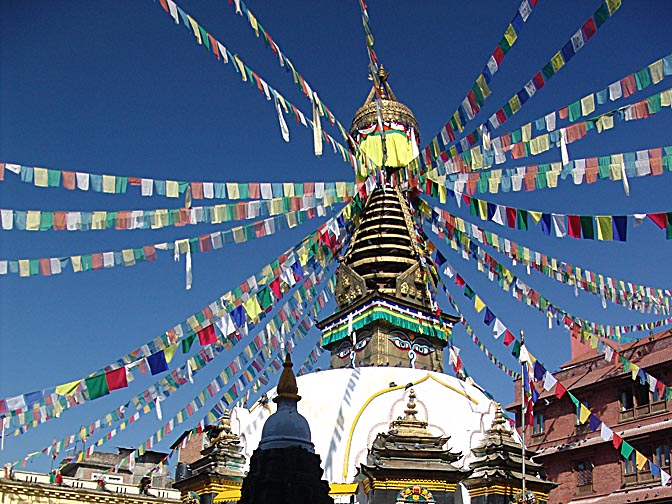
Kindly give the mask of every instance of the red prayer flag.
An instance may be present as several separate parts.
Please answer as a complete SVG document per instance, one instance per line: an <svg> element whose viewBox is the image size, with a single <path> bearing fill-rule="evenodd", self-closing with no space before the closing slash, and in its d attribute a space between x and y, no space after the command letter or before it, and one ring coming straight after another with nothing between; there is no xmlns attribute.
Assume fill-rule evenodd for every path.
<svg viewBox="0 0 672 504"><path fill-rule="evenodd" d="M532 79L534 84L537 89L538 90L544 87L545 83L543 76L541 72L538 72Z"/></svg>
<svg viewBox="0 0 672 504"><path fill-rule="evenodd" d="M62 178L62 186L67 189L70 190L74 190L75 188L75 173L71 171L63 171L61 172Z"/></svg>
<svg viewBox="0 0 672 504"><path fill-rule="evenodd" d="M566 388L558 381L556 384L555 392L555 396L559 399L565 394L566 390Z"/></svg>
<svg viewBox="0 0 672 504"><path fill-rule="evenodd" d="M592 17L591 18L587 20L581 28L585 39L586 41L590 39L596 32L597 30L596 26Z"/></svg>
<svg viewBox="0 0 672 504"><path fill-rule="evenodd" d="M613 433L612 443L615 449L619 449L621 445L623 440L622 439L619 435L614 432Z"/></svg>
<svg viewBox="0 0 672 504"><path fill-rule="evenodd" d="M581 223L579 215L568 215L568 233L570 237L577 238L581 238Z"/></svg>
<svg viewBox="0 0 672 504"><path fill-rule="evenodd" d="M665 213L651 213L646 215L661 229L665 229L667 224L667 220L666 215Z"/></svg>
<svg viewBox="0 0 672 504"><path fill-rule="evenodd" d="M203 346L215 343L217 341L217 337L213 325L211 325L206 327L197 333L198 335L200 344Z"/></svg>
<svg viewBox="0 0 672 504"><path fill-rule="evenodd" d="M51 268L50 259L46 258L40 258L39 262L40 270L40 274L44 276L48 276L51 275Z"/></svg>
<svg viewBox="0 0 672 504"><path fill-rule="evenodd" d="M458 274L457 273L455 280L455 284L456 284L461 287L463 287L465 284L465 280Z"/></svg>
<svg viewBox="0 0 672 504"><path fill-rule="evenodd" d="M493 53L493 56L499 66L504 58L504 54L501 48L502 47L497 46L497 47Z"/></svg>
<svg viewBox="0 0 672 504"><path fill-rule="evenodd" d="M507 329L505 332L504 340L503 342L506 347L508 347L515 339L514 335Z"/></svg>
<svg viewBox="0 0 672 504"><path fill-rule="evenodd" d="M506 207L507 225L507 226L511 228L515 228L516 226L516 208Z"/></svg>
<svg viewBox="0 0 672 504"><path fill-rule="evenodd" d="M160 3L161 5L167 13L170 13L168 5L166 0L160 0Z"/></svg>
<svg viewBox="0 0 672 504"><path fill-rule="evenodd" d="M106 372L106 378L107 384L110 391L127 387L127 376L125 367L120 367L122 368Z"/></svg>

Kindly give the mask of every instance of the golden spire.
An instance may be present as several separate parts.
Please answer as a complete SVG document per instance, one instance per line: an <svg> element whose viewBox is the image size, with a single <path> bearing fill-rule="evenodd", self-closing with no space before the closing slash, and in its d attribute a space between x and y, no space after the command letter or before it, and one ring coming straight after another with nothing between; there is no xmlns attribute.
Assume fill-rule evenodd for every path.
<svg viewBox="0 0 672 504"><path fill-rule="evenodd" d="M278 395L272 400L277 403L281 400L288 400L296 402L300 401L301 398L298 394L298 388L295 375L292 370L293 365L289 351L286 355L285 361L283 364L283 370L276 390Z"/></svg>
<svg viewBox="0 0 672 504"><path fill-rule="evenodd" d="M495 416L492 425L488 432L506 434L510 436L511 434L510 430L505 427L507 422L505 417L500 403L496 403L496 409Z"/></svg>
<svg viewBox="0 0 672 504"><path fill-rule="evenodd" d="M416 396L413 388L410 389L408 404L407 402L407 409L404 411L406 415L404 420L417 420L416 416L417 412L415 402Z"/></svg>

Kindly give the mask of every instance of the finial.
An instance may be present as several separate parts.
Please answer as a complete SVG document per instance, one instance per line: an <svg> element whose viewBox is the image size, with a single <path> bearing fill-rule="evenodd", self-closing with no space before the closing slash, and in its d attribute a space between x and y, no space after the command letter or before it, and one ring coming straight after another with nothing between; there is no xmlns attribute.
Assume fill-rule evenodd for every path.
<svg viewBox="0 0 672 504"><path fill-rule="evenodd" d="M502 410L501 403L496 403L496 408L495 415L490 432L506 433L510 435L510 431L506 427L507 422Z"/></svg>
<svg viewBox="0 0 672 504"><path fill-rule="evenodd" d="M406 416L405 417L406 420L417 420L416 416L417 410L415 409L416 405L415 401L416 397L414 389L410 389L408 404L407 402L407 408L405 411Z"/></svg>
<svg viewBox="0 0 672 504"><path fill-rule="evenodd" d="M286 355L285 361L283 364L283 370L276 390L278 395L272 400L277 403L282 399L297 402L302 398L298 395L298 388L295 376L292 370L293 365L289 351Z"/></svg>

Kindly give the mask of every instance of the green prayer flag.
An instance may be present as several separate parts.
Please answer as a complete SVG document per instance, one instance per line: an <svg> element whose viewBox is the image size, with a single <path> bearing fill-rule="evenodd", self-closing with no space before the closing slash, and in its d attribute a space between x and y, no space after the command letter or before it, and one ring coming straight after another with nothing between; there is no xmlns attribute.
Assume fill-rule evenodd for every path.
<svg viewBox="0 0 672 504"><path fill-rule="evenodd" d="M610 16L608 8L605 2L595 11L594 15L596 27L599 29L608 19Z"/></svg>
<svg viewBox="0 0 672 504"><path fill-rule="evenodd" d="M501 48L503 53L505 54L510 50L511 46L506 38L507 37L502 37L502 38L499 43L499 47Z"/></svg>
<svg viewBox="0 0 672 504"><path fill-rule="evenodd" d="M667 214L666 235L666 239L672 239L672 212L668 212Z"/></svg>
<svg viewBox="0 0 672 504"><path fill-rule="evenodd" d="M48 169L48 186L51 187L58 187L60 186L61 178L61 171L59 170Z"/></svg>
<svg viewBox="0 0 672 504"><path fill-rule="evenodd" d="M109 391L107 383L105 374L101 374L85 379L85 382L89 397L90 400L96 399L105 395L109 394Z"/></svg>
<svg viewBox="0 0 672 504"><path fill-rule="evenodd" d="M648 66L635 73L636 86L638 90L642 90L651 85L651 78Z"/></svg>
<svg viewBox="0 0 672 504"><path fill-rule="evenodd" d="M260 291L257 296L258 301L262 309L265 311L272 305L272 299L269 287L266 287Z"/></svg>
<svg viewBox="0 0 672 504"><path fill-rule="evenodd" d="M568 107L569 119L570 123L575 121L581 117L581 104L580 100L577 100L569 105Z"/></svg>
<svg viewBox="0 0 672 504"><path fill-rule="evenodd" d="M550 79L550 78L554 75L555 71L553 68L552 62L549 61L542 69L542 72L546 80Z"/></svg>
<svg viewBox="0 0 672 504"><path fill-rule="evenodd" d="M466 284L464 290L464 295L468 298L472 300L475 294L475 293L468 284Z"/></svg>
<svg viewBox="0 0 672 504"><path fill-rule="evenodd" d="M517 220L516 218L517 225L517 229L522 230L527 230L528 228L528 212L525 210L517 209Z"/></svg>
<svg viewBox="0 0 672 504"><path fill-rule="evenodd" d="M517 340L513 342L513 347L511 353L516 359L518 359L520 355L521 343Z"/></svg>
<svg viewBox="0 0 672 504"><path fill-rule="evenodd" d="M181 344L182 353L186 354L187 353L188 353L196 337L196 334L194 333L182 339Z"/></svg>
<svg viewBox="0 0 672 504"><path fill-rule="evenodd" d="M631 455L634 450L634 449L627 441L623 440L621 444L621 455L626 459L628 459Z"/></svg>
<svg viewBox="0 0 672 504"><path fill-rule="evenodd" d="M53 212L49 211L42 211L40 215L40 230L49 230L53 228Z"/></svg>
<svg viewBox="0 0 672 504"><path fill-rule="evenodd" d="M576 407L579 408L580 404L580 401L568 390L567 389L567 394L568 394L571 400Z"/></svg>
<svg viewBox="0 0 672 504"><path fill-rule="evenodd" d="M593 240L595 238L594 233L594 225L592 216L580 216L580 221L583 237L585 239L589 239Z"/></svg>
<svg viewBox="0 0 672 504"><path fill-rule="evenodd" d="M31 276L33 275L37 275L40 273L39 260L40 259L30 259L29 266L29 271Z"/></svg>

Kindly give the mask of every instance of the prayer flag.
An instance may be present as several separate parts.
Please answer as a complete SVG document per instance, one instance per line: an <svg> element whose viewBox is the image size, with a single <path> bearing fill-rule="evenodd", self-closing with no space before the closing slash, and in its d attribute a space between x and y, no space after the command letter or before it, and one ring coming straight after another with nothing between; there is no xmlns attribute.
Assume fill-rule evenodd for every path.
<svg viewBox="0 0 672 504"><path fill-rule="evenodd" d="M115 370L109 371L105 374L107 385L109 391L120 389L128 386L127 379L126 368L122 366L121 368Z"/></svg>
<svg viewBox="0 0 672 504"><path fill-rule="evenodd" d="M89 399L93 400L103 396L109 394L109 390L105 374L101 374L85 379L86 387L88 391Z"/></svg>

